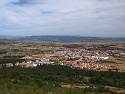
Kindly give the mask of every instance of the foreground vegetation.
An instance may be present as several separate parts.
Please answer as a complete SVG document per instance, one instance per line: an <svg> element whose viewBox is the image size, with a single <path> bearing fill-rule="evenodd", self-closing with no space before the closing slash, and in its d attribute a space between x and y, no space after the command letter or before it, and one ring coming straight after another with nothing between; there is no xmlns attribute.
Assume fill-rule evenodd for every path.
<svg viewBox="0 0 125 94"><path fill-rule="evenodd" d="M42 65L44 66L39 66L35 68L26 68L18 67L4 68L0 69L0 94L42 94L101 94L99 93L106 94L115 94L118 92L110 90L110 88L106 88L105 86L111 86L125 89L125 73L114 72L110 71L106 72L99 72L91 70L87 70L73 69L69 67L65 66L53 65ZM61 85L67 85L65 84L69 84L72 86L85 86L83 87L76 87L78 88L72 87L64 87Z"/></svg>

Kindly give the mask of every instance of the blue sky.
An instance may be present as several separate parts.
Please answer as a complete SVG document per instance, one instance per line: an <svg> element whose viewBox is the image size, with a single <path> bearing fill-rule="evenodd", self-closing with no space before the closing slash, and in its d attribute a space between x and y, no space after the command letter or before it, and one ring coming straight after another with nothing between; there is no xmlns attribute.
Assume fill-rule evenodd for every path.
<svg viewBox="0 0 125 94"><path fill-rule="evenodd" d="M14 36L18 35L22 36L39 35L74 35L89 36L110 37L125 37L125 0L0 0L0 35L14 35Z"/></svg>

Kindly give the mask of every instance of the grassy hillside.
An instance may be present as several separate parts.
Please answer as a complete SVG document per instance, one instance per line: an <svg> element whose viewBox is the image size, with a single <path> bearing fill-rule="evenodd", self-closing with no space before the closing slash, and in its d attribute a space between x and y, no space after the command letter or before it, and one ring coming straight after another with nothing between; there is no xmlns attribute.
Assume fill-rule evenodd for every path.
<svg viewBox="0 0 125 94"><path fill-rule="evenodd" d="M111 86L116 88L120 88L124 89L125 87L125 80L124 82L125 77L125 73L113 72L112 71L106 72L100 72L89 70L71 69L70 67L55 65L45 65L34 68L26 68L18 67L4 68L0 69L0 94L102 94L117 94L117 91L111 89L104 86ZM70 87L66 87L69 85L70 85Z"/></svg>

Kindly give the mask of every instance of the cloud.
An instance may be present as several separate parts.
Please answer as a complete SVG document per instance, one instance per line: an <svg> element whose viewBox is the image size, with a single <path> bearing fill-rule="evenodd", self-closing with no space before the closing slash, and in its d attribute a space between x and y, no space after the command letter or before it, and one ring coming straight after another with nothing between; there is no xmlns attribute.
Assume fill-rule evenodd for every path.
<svg viewBox="0 0 125 94"><path fill-rule="evenodd" d="M10 32L17 32L15 34L19 35L19 34L23 35L27 34L28 35L35 35L41 34L39 35L46 34L62 34L67 35L65 34L74 35L97 36L117 36L117 35L121 36L125 36L125 11L125 1L123 0L0 0L0 28L0 33L2 34L14 34L12 33Z"/></svg>

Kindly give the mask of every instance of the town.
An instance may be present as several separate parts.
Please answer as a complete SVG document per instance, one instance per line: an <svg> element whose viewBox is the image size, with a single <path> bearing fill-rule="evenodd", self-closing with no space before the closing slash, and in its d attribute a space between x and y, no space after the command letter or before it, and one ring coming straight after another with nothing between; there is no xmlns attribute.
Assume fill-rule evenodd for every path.
<svg viewBox="0 0 125 94"><path fill-rule="evenodd" d="M111 49L110 47L109 51L107 48L102 49L98 49L100 48L100 45L93 46L93 44L87 46L83 46L82 48L75 45L76 47L67 47L61 43L57 43L49 45L47 44L49 43L45 42L41 45L41 41L40 43L36 43L36 45L30 41L27 45L27 42L11 44L3 44L4 48L3 50L5 50L8 45L10 47L8 52L1 55L1 59L7 59L4 57L16 57L20 56L21 63L17 61L13 63L9 62L9 61L2 64L0 64L0 67L6 66L7 67L19 66L24 67L34 67L45 64L57 65L61 65L68 66L72 68L88 69L105 71L110 69L115 70L120 70L125 71L124 69L120 69L120 68L111 64L115 61L116 61L116 55L117 57L119 56L124 57L125 51L121 49ZM103 47L102 43L101 46ZM112 44L107 44L110 45ZM35 45L34 47L32 46ZM96 50L91 50L94 49ZM106 49L108 50L103 50ZM122 42L121 44L123 44ZM70 43L69 45L71 45Z"/></svg>

